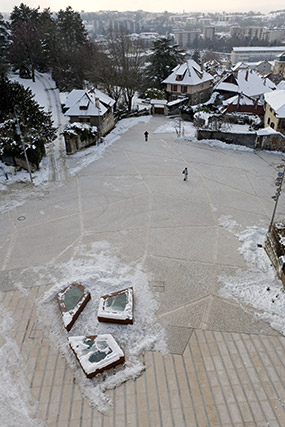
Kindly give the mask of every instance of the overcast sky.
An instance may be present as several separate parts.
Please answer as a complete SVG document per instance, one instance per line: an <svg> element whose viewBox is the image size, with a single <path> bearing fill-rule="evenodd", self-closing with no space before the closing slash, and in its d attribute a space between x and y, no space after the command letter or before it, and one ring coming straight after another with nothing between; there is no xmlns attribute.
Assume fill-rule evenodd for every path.
<svg viewBox="0 0 285 427"><path fill-rule="evenodd" d="M274 0L270 1L266 0L214 0L216 1L208 0L193 1L189 0L181 0L177 2L173 0L67 0L32 0L24 1L22 3L34 8L40 6L41 10L48 7L53 11L58 11L70 5L75 11L80 11L119 10L117 11L135 10L139 10L159 12L167 11L180 13L184 11L187 12L202 11L247 11L251 10L255 11L268 12L274 10L279 10L285 8L284 0ZM16 2L12 0L1 0L0 9L1 12L11 12L15 5L18 6L22 1Z"/></svg>

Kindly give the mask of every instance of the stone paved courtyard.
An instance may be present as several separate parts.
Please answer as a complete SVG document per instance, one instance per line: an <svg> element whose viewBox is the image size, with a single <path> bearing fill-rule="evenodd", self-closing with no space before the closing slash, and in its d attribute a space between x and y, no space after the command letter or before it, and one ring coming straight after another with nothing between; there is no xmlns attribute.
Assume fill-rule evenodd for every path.
<svg viewBox="0 0 285 427"><path fill-rule="evenodd" d="M220 216L230 216L244 229L249 226L267 227L273 210L274 179L280 154L228 150L176 139L174 134L153 132L168 119L153 116L148 124L137 124L112 145L101 159L91 164L61 185L51 184L35 191L22 205L5 211L1 216L0 272L2 304L16 321L8 336L20 346L26 380L31 390L38 422L48 426L140 427L195 426L285 426L285 363L284 358L285 338L264 322L256 318L252 309L244 311L237 302L222 299L218 292L222 285L219 280L220 275L232 275L239 269L247 269L244 259L238 251L240 243L234 234L219 226ZM169 354L148 352L140 357L147 367L143 375L108 392L113 401L113 408L105 415L92 408L82 396L73 373L61 355L57 353L37 315L36 300L50 288L50 277L56 264L69 262L79 244L108 241L125 264L140 264L151 278L150 285L160 304L157 319L167 331ZM181 172L187 165L189 172L189 182L184 182ZM150 141L145 143L143 133L148 128ZM8 196L2 194L2 203L7 203ZM280 210L284 209L284 202L280 197ZM19 371L12 372L16 381ZM28 290L19 289L19 284Z"/></svg>

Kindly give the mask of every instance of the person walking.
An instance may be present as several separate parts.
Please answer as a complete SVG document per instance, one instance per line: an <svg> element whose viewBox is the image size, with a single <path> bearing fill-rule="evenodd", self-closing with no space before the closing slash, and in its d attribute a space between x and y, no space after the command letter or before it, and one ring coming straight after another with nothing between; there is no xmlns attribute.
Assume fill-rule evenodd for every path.
<svg viewBox="0 0 285 427"><path fill-rule="evenodd" d="M182 172L183 175L184 173L184 181L187 181L188 179L188 169L186 166Z"/></svg>
<svg viewBox="0 0 285 427"><path fill-rule="evenodd" d="M146 141L148 141L148 135L149 135L148 131L146 131L144 132L145 140Z"/></svg>

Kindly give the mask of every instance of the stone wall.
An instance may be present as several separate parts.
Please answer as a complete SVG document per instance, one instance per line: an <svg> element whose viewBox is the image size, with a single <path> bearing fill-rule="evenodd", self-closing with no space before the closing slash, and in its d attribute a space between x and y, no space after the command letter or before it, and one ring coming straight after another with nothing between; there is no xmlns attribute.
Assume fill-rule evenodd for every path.
<svg viewBox="0 0 285 427"><path fill-rule="evenodd" d="M243 134L239 133L226 132L210 130L198 129L197 132L197 138L198 140L205 139L214 139L222 141L229 144L233 144L246 146L250 148L255 148L256 133L247 133Z"/></svg>

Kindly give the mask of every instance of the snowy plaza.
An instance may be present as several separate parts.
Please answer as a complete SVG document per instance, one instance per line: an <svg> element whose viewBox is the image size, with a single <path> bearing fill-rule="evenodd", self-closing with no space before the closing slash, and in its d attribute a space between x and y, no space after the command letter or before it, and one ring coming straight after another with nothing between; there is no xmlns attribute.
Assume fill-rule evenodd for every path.
<svg viewBox="0 0 285 427"><path fill-rule="evenodd" d="M129 426L133 427L202 426L284 426L285 382L285 293L262 247L273 210L274 180L283 154L227 145L217 141L196 141L193 123L184 123L184 137L177 138L174 119L158 116L122 120L99 147L91 147L68 158L56 144L49 152L32 187L27 173L21 172L26 181L20 184L13 176L7 184L1 176L1 239L0 248L1 270L1 413L3 426ZM79 281L91 291L91 300L74 327L76 333L112 333L126 353L126 366L99 380L84 378L77 363L72 358L54 302L54 294L73 281ZM118 290L121 285L134 287L135 312L133 325L99 325L93 312L97 311L96 300L100 294ZM285 201L281 194L276 217L282 219ZM188 181L184 182L182 172L186 166L189 172ZM143 140L146 129L149 133L148 141Z"/></svg>

